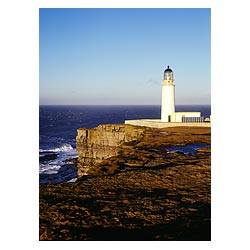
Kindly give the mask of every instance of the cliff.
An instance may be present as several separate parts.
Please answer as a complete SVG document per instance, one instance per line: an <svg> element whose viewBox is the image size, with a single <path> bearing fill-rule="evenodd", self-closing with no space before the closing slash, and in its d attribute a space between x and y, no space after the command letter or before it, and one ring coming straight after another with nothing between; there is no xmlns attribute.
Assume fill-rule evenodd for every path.
<svg viewBox="0 0 250 250"><path fill-rule="evenodd" d="M79 129L77 137L77 148L81 162L92 162L87 176L81 177L74 183L64 183L40 185L39 199L40 225L40 240L155 240L211 240L211 148L198 149L195 154L185 154L181 152L173 152L166 150L170 146L183 146L197 143L211 144L211 128L203 128L181 127L161 129L142 128L120 125L103 125L93 129ZM113 153L117 154L101 161L101 159ZM102 145L106 150L101 151ZM88 149L88 154L83 152Z"/></svg>
<svg viewBox="0 0 250 250"><path fill-rule="evenodd" d="M98 163L107 158L117 155L119 151L119 146L124 143L138 140L143 137L144 130L142 127L138 127L129 125L121 124L109 124L105 125L100 125L96 128L89 129L81 128L77 130L78 133L76 139L76 147L78 154L78 173L79 177L85 173L86 169L84 166L90 166L96 163Z"/></svg>
<svg viewBox="0 0 250 250"><path fill-rule="evenodd" d="M87 129L79 127L76 139L76 147L78 154L78 177L80 177L87 174L94 175L102 173L110 174L118 171L125 166L143 166L154 165L163 160L161 158L162 153L158 156L155 150L161 150L173 145L180 146L188 144L201 143L210 144L210 128L198 128L182 127L159 129L122 124L109 124L105 125L100 125L96 128ZM139 150L140 153L135 157L133 154ZM119 159L114 157L119 155Z"/></svg>

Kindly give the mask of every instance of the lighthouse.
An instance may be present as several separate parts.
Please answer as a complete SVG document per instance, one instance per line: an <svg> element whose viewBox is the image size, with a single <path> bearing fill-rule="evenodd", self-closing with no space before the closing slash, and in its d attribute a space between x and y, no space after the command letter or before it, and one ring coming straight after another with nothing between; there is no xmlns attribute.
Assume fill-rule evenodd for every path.
<svg viewBox="0 0 250 250"><path fill-rule="evenodd" d="M128 124L138 126L143 126L156 128L160 128L180 126L192 126L211 127L210 123L205 122L204 116L201 116L201 112L192 111L184 112L175 112L175 87L174 82L173 71L168 67L164 71L164 75L162 85L162 92L161 115L161 119L151 119L129 120L125 120L125 124Z"/></svg>
<svg viewBox="0 0 250 250"><path fill-rule="evenodd" d="M161 115L161 121L164 122L175 122L175 88L173 75L173 71L168 66L166 70L165 68L164 74L164 78L162 84L162 96Z"/></svg>

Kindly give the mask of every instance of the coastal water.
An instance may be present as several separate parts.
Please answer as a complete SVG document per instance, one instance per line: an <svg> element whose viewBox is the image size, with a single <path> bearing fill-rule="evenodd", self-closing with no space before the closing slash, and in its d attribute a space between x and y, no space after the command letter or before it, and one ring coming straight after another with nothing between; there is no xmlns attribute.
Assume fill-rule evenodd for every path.
<svg viewBox="0 0 250 250"><path fill-rule="evenodd" d="M86 128L90 128L95 127L101 124L120 123L124 123L125 120L134 119L160 119L160 106L39 106L39 155L40 159L39 164L39 175L40 183L76 181L77 173L74 164L65 162L67 159L77 157L76 146L76 142L77 128L83 127ZM176 105L176 111L201 111L203 117L209 117L211 114L211 107L208 105Z"/></svg>
<svg viewBox="0 0 250 250"><path fill-rule="evenodd" d="M196 144L188 144L184 146L171 146L167 148L166 149L170 152L181 152L185 154L191 154L195 155L197 151L197 149L202 148L209 148L212 146L209 144L210 145L206 144L198 143Z"/></svg>

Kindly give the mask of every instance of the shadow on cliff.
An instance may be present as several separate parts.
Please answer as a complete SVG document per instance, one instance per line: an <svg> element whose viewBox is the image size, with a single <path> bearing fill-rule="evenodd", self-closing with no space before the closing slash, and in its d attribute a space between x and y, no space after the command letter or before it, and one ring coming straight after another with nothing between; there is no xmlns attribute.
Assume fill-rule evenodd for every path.
<svg viewBox="0 0 250 250"><path fill-rule="evenodd" d="M174 223L168 224L161 224L153 226L144 227L143 229L112 228L91 228L88 233L89 240L108 241L153 241L158 240L163 241L167 241L171 240L176 241L211 241L211 227L210 222L206 223L200 222L194 225L193 222L190 226L184 225L182 220L178 220Z"/></svg>
<svg viewBox="0 0 250 250"><path fill-rule="evenodd" d="M204 204L193 216L187 218L183 217L179 218L172 222L164 224L158 224L151 226L143 226L140 228L127 228L126 226L120 227L107 227L97 226L89 228L82 228L80 227L70 228L73 238L77 240L102 241L211 241L211 225L210 220L204 220L204 217L210 217L210 206ZM57 228L58 233L65 228L59 227L61 228Z"/></svg>

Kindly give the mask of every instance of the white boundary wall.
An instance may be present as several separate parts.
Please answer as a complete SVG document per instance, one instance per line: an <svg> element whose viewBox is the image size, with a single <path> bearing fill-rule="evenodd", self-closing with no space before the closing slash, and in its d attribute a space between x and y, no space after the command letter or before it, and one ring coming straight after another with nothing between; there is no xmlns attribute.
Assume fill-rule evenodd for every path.
<svg viewBox="0 0 250 250"><path fill-rule="evenodd" d="M182 122L182 117L201 117L201 112L175 112L175 122Z"/></svg>
<svg viewBox="0 0 250 250"><path fill-rule="evenodd" d="M211 127L211 123L209 122L171 122L163 122L160 120L155 120L151 119L145 120L147 119L143 119L141 120L125 120L125 124L133 125L138 126L142 126L156 128L176 127L185 127L189 126L194 127Z"/></svg>

